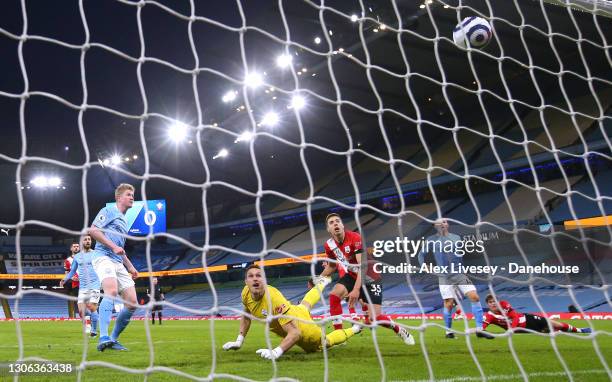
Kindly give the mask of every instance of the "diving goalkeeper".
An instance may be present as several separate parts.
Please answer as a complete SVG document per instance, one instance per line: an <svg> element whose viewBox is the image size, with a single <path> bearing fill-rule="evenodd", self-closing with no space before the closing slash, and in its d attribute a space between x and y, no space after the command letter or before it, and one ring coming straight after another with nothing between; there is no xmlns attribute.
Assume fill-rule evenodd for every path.
<svg viewBox="0 0 612 382"><path fill-rule="evenodd" d="M310 315L311 308L319 301L323 288L332 280L328 278L320 278L315 287L309 290L299 305L293 305L284 297L280 291L271 286L267 286L261 268L256 265L252 265L247 268L245 278L245 286L242 292L242 297L245 313L259 318L264 319L270 314L277 316L284 315L270 322L270 328L272 332L283 338L279 346L273 349L260 349L255 352L262 357L270 360L278 358L296 344L307 352L314 352L322 350L323 346L330 347L343 343L359 331L359 328L339 329L326 335L323 343L321 328L314 323ZM242 345L251 325L251 319L244 314L240 321L240 330L236 341L230 342L223 345L224 350L238 350Z"/></svg>

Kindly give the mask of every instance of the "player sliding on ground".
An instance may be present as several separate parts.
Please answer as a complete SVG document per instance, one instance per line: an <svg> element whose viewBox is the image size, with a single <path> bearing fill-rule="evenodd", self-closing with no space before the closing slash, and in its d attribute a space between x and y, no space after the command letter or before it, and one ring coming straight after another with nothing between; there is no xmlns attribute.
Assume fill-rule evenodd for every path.
<svg viewBox="0 0 612 382"><path fill-rule="evenodd" d="M374 272L373 258L369 255L363 258L363 245L360 233L345 230L342 220L338 214L332 213L325 218L326 228L331 237L324 245L327 257L336 262L330 261L322 273L320 277L328 277L338 270L340 277L329 295L330 315L337 317L333 322L334 329L342 329L343 323L341 318L342 312L341 300L347 297L349 298L349 308L353 309L350 313L354 313L354 303L359 301L366 316L366 325L375 320L379 321L379 325L393 330L407 345L414 345L415 341L409 332L394 322L387 316L382 314L382 279L379 273ZM362 280L361 264L362 260L366 262L365 280ZM365 292L362 286L363 282L365 286Z"/></svg>
<svg viewBox="0 0 612 382"><path fill-rule="evenodd" d="M97 347L98 351L103 351L108 348L115 350L128 350L116 340L128 324L137 306L137 298L133 278L137 277L138 273L126 255L124 248L125 242L125 237L118 234L128 235L128 225L125 215L126 211L133 206L134 198L134 187L129 184L120 184L115 191L116 205L103 208L98 214L89 230L90 235L98 242L92 255L93 259L92 263L95 271L101 281L104 297L99 309L99 318L100 334L99 343ZM108 334L114 303L114 298L120 293L125 305L117 317L114 329L109 338ZM102 228L108 232L101 232Z"/></svg>
<svg viewBox="0 0 612 382"><path fill-rule="evenodd" d="M277 359L295 345L300 347L307 352L321 351L324 345L328 348L345 342L356 333L353 328L336 330L326 335L323 343L321 328L313 322L310 313L311 308L319 301L323 288L329 283L330 279L319 279L315 287L309 290L299 305L293 305L286 299L280 291L273 287L267 285L261 268L256 265L252 265L247 268L245 278L245 286L242 292L242 299L245 313L261 319L266 319L268 315L281 316L270 322L270 331L283 338L279 346L273 349L260 349L255 352L263 358L268 359ZM227 351L240 349L251 325L251 319L244 314L240 321L240 330L236 341L224 343L223 349Z"/></svg>
<svg viewBox="0 0 612 382"><path fill-rule="evenodd" d="M518 333L536 332L545 333L549 333L551 326L554 331L558 331L578 333L592 333L591 328L577 328L569 324L552 320L541 316L524 313L519 312L513 309L509 302L502 300L497 304L493 295L486 296L486 302L489 308L489 312L484 315L484 328L491 324L499 326L506 330L510 329Z"/></svg>
<svg viewBox="0 0 612 382"><path fill-rule="evenodd" d="M66 282L71 279L77 274L79 281L79 289L77 302L80 316L82 320L84 320L86 309L90 311L91 323L92 328L90 333L91 337L95 337L97 333L98 314L97 307L100 297L100 282L93 268L92 261L92 238L88 235L84 235L82 241L82 246L83 250L79 252L74 256L69 273L60 281L59 286L63 287Z"/></svg>

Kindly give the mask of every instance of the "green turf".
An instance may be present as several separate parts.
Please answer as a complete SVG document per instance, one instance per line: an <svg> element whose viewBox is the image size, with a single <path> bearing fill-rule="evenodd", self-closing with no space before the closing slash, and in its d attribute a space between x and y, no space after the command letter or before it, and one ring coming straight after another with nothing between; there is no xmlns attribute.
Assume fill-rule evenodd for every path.
<svg viewBox="0 0 612 382"><path fill-rule="evenodd" d="M221 346L224 342L234 340L238 330L238 321L214 321L216 363L213 370L213 356L210 321L167 321L161 326L150 326L154 353L150 354L143 321L133 321L121 337L122 343L129 348L129 352L96 352L96 340L89 341L87 361L103 361L141 370L151 365L168 367L200 377L205 377L212 373L226 373L258 380L267 380L274 377L290 377L305 381L320 381L324 379L324 362L322 353L306 354L296 347L286 354L278 361L276 375L271 363L260 358L254 352L265 345L263 325L253 322L249 335L242 349L235 352L223 352ZM77 322L23 322L21 326L25 357L40 357L60 362L79 363L83 356L83 342ZM382 376L381 367L374 350L372 333L365 331L351 339L347 345L331 349L328 353L329 381L380 381ZM427 350L436 378L479 377L479 372L470 354L464 336L456 340L446 340L440 328L430 328L424 332ZM417 332L417 346L407 347L391 331L381 328L376 332L388 381L403 381L429 378L420 338ZM564 370L552 347L550 338L524 334L513 336L512 341L519 358L527 373L540 373L530 379L538 381L563 381L569 379L555 374L545 375L541 373L558 373ZM593 341L560 336L556 341L563 358L574 375L574 381L610 381L594 350ZM517 375L519 370L511 354L508 339L483 340L470 337L474 351L486 375ZM18 358L16 327L14 322L0 322L0 364ZM101 367L88 367L83 375L83 381L144 381L143 375L131 375ZM605 334L595 337L606 363L612 362L612 337ZM74 374L70 376L30 376L19 379L25 381L56 381L77 380ZM153 372L147 381L165 381L188 380L164 372ZM595 328L610 333L612 329L612 322L594 321ZM275 347L279 340L272 335L272 343ZM0 374L0 381L9 380L8 376ZM585 326L585 322L573 321L574 325ZM417 321L403 321L407 325L415 325ZM501 380L521 380L519 377Z"/></svg>

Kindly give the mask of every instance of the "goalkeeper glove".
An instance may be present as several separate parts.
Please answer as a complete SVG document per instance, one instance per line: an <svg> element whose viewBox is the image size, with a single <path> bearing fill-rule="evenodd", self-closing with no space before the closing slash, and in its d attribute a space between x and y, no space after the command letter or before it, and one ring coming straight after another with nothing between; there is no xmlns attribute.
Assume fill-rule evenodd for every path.
<svg viewBox="0 0 612 382"><path fill-rule="evenodd" d="M272 350L266 349L260 349L255 352L260 355L263 358L271 360L275 360L279 358L284 352L280 346Z"/></svg>
<svg viewBox="0 0 612 382"><path fill-rule="evenodd" d="M228 342L223 345L223 349L226 351L231 350L236 350L240 349L242 345L244 340L244 336L239 334L236 340L237 341L229 342Z"/></svg>

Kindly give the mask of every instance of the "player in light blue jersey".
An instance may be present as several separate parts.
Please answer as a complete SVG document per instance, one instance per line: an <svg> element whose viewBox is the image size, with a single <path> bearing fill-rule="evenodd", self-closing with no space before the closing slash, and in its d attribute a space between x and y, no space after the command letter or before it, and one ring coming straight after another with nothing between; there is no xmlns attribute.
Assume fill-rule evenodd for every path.
<svg viewBox="0 0 612 382"><path fill-rule="evenodd" d="M97 215L88 232L97 242L93 254L93 267L100 280L104 293L104 297L99 309L99 316L100 336L97 348L101 352L108 348L115 350L128 350L116 340L128 324L137 306L137 300L134 279L138 277L138 272L127 257L124 249L125 241L128 230L128 225L125 215L126 211L133 206L134 198L134 186L125 183L119 185L115 191L116 204L112 206L103 208ZM108 332L115 300L119 293L125 305L117 317L114 329L109 338Z"/></svg>
<svg viewBox="0 0 612 382"><path fill-rule="evenodd" d="M446 328L446 338L452 339L456 338L451 329L452 323L452 312L455 302L458 297L455 293L455 287L471 301L471 308L476 324L476 336L491 339L495 338L483 330L483 316L484 314L476 288L465 274L451 273L438 274L439 280L439 289L444 301L443 315ZM452 264L458 265L463 257L457 254L457 243L463 240L457 235L449 232L449 225L447 219L442 218L437 220L434 224L437 234L429 236L426 241L426 246L422 249L418 255L418 260L421 265L424 263L425 254L431 251L433 253L436 264L441 267L449 267L445 269L450 270Z"/></svg>
<svg viewBox="0 0 612 382"><path fill-rule="evenodd" d="M81 319L84 319L86 310L90 311L92 329L90 335L94 338L97 334L97 328L98 318L97 307L100 297L100 282L93 268L92 261L92 240L90 235L83 235L81 246L82 250L75 255L72 262L70 272L60 282L59 286L63 287L65 283L73 277L77 273L79 280L79 290L77 302Z"/></svg>

